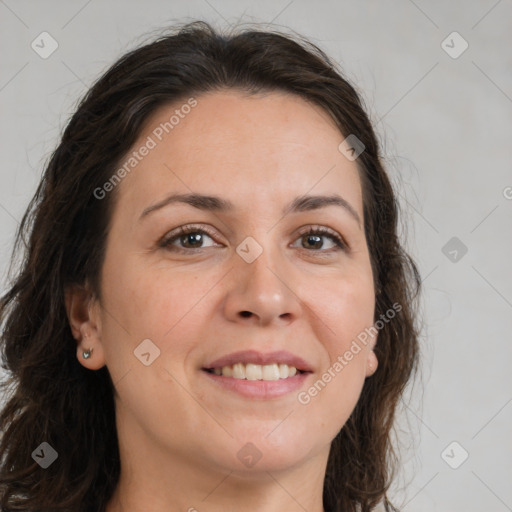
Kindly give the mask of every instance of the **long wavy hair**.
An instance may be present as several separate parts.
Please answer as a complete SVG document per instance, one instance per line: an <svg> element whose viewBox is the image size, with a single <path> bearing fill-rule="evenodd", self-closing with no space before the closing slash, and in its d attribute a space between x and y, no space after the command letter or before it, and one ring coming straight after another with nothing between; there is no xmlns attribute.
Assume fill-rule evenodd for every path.
<svg viewBox="0 0 512 512"><path fill-rule="evenodd" d="M363 195L365 231L375 283L375 321L396 303L402 305L395 318L381 329L375 350L379 363L376 373L366 380L355 410L333 441L324 480L323 501L326 512L369 512L379 501L392 508L386 496L397 464L392 427L400 398L418 366L418 300L421 282L417 268L398 237L399 210L396 195L384 168L376 136L358 93L320 48L301 37L259 27L222 33L201 21L183 24L124 55L94 83L80 102L45 167L43 176L18 229L12 260L10 286L0 300L1 358L7 376L1 384L6 402L0 412L0 506L2 511L103 512L119 480L120 460L115 420L114 389L107 367L90 372L76 360L76 347L65 309L65 289L89 283L96 297L101 297L100 278L109 223L115 204L116 190L100 201L93 192L112 176L139 135L147 119L163 105L211 91L235 89L249 93L286 91L321 107L333 118L344 137L354 133L366 148L357 160ZM48 442L58 453L57 461L44 470L31 455L42 442Z"/></svg>

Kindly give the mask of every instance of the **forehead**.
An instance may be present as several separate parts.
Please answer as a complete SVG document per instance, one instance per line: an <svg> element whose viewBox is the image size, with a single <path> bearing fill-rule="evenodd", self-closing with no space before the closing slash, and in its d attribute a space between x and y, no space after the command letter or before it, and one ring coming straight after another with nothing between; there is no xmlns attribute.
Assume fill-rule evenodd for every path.
<svg viewBox="0 0 512 512"><path fill-rule="evenodd" d="M362 217L361 192L357 166L338 151L339 143L345 138L329 115L321 108L297 96L279 92L251 95L238 91L222 91L209 93L161 107L147 121L138 139L125 159L143 146L151 147L121 183L119 201L135 213L173 192L213 194L229 197L240 208L256 208L256 203L266 201L279 207L291 197L309 193L323 194L336 192L347 198Z"/></svg>

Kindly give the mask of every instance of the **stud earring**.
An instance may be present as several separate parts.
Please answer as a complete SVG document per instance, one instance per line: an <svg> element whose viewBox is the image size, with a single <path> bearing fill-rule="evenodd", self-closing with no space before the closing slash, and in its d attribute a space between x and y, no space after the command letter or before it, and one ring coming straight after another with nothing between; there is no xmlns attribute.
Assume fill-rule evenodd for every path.
<svg viewBox="0 0 512 512"><path fill-rule="evenodd" d="M85 350L83 351L82 355L84 359L89 359L93 350L93 348L89 348L91 349Z"/></svg>

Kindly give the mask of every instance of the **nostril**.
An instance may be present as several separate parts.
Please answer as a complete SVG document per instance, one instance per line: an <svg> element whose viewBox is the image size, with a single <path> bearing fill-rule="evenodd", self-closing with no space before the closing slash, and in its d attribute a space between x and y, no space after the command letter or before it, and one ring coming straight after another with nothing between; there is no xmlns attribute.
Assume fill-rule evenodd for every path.
<svg viewBox="0 0 512 512"><path fill-rule="evenodd" d="M249 317L253 314L251 312L247 311L243 311L240 313L242 317Z"/></svg>

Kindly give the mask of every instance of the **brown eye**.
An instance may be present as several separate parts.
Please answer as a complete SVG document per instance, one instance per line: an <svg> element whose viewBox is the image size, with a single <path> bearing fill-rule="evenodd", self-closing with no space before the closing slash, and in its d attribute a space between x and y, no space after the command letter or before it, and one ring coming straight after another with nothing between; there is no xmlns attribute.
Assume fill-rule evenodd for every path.
<svg viewBox="0 0 512 512"><path fill-rule="evenodd" d="M181 227L174 230L163 238L159 245L161 247L171 251L186 252L208 248L217 245L213 240L213 235L211 235L203 228L199 228L192 226Z"/></svg>
<svg viewBox="0 0 512 512"><path fill-rule="evenodd" d="M187 248L198 248L202 245L204 235L198 232L194 232L179 236L180 243Z"/></svg>
<svg viewBox="0 0 512 512"><path fill-rule="evenodd" d="M310 227L304 232L300 233L301 244L300 248L313 252L325 253L334 252L340 250L346 250L347 247L342 238L335 232L323 227L314 228ZM326 245L325 239L331 240L327 244L327 248ZM329 243L331 244L329 248Z"/></svg>
<svg viewBox="0 0 512 512"><path fill-rule="evenodd" d="M304 247L308 249L320 249L323 247L323 243L322 236L317 235L313 234L305 234L307 235L303 235L303 237Z"/></svg>

